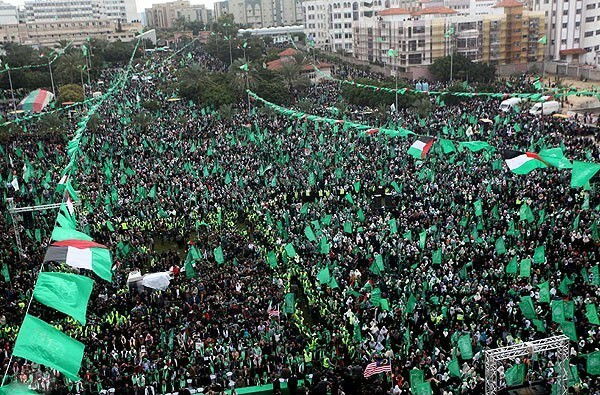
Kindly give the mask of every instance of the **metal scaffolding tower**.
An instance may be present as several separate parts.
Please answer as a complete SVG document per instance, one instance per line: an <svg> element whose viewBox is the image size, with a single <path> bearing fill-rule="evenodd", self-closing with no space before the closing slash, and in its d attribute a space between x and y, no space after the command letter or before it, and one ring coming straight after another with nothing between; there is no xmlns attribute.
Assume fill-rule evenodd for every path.
<svg viewBox="0 0 600 395"><path fill-rule="evenodd" d="M15 238L15 239L19 253L22 259L24 256L20 235L21 227L20 222L22 219L22 213L29 212L38 211L42 211L60 208L62 203L57 203L34 206L16 207L16 205L13 198L7 198L8 210L11 216ZM72 204L76 206L80 205L80 201L77 201Z"/></svg>
<svg viewBox="0 0 600 395"><path fill-rule="evenodd" d="M557 356L559 369L558 384L558 395L567 395L568 385L568 373L569 339L565 334L544 339L517 344L510 346L485 351L485 391L486 395L495 395L501 389L498 385L497 369L498 362L505 360L527 355L555 350L557 351Z"/></svg>

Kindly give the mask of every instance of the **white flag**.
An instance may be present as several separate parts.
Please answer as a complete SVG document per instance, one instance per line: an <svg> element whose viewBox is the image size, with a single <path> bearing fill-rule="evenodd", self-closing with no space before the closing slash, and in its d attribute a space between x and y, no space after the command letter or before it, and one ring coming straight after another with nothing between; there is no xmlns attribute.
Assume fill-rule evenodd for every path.
<svg viewBox="0 0 600 395"><path fill-rule="evenodd" d="M11 184L13 187L15 191L19 191L19 185L17 177L14 177L11 183Z"/></svg>

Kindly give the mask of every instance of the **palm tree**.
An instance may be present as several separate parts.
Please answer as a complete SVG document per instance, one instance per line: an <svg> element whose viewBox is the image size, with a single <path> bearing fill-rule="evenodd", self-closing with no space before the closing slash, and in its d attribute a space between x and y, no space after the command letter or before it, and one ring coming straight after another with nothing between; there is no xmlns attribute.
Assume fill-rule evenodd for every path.
<svg viewBox="0 0 600 395"><path fill-rule="evenodd" d="M284 62L281 67L278 71L287 84L290 93L291 93L295 85L298 81L300 77L300 73L302 69L301 65L295 62Z"/></svg>

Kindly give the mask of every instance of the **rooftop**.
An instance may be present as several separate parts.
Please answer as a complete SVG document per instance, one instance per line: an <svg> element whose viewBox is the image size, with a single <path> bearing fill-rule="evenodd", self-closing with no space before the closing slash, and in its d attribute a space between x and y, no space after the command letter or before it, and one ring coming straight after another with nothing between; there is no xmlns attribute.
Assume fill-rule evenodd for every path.
<svg viewBox="0 0 600 395"><path fill-rule="evenodd" d="M390 8L379 11L378 14L379 16L400 15L404 15L411 14L411 11L403 8Z"/></svg>
<svg viewBox="0 0 600 395"><path fill-rule="evenodd" d="M430 7L426 8L413 12L412 16L413 15L418 15L437 14L453 14L457 13L457 11L453 9L443 6L433 6L435 7Z"/></svg>

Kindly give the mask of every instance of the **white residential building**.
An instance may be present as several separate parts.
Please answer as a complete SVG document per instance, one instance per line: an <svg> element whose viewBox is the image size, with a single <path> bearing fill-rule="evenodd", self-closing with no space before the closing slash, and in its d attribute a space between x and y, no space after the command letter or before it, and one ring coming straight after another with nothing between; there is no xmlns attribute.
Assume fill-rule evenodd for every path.
<svg viewBox="0 0 600 395"><path fill-rule="evenodd" d="M575 63L595 65L600 65L600 0L533 0L530 4L531 9L545 12L547 23L547 36L546 59L551 60L561 60L570 63Z"/></svg>
<svg viewBox="0 0 600 395"><path fill-rule="evenodd" d="M36 23L66 21L81 21L104 20L118 21L123 23L137 21L138 17L135 0L26 0L24 6L24 21L30 23Z"/></svg>
<svg viewBox="0 0 600 395"><path fill-rule="evenodd" d="M17 7L13 5L0 1L0 25L14 24L18 23L18 14Z"/></svg>
<svg viewBox="0 0 600 395"><path fill-rule="evenodd" d="M228 13L232 14L236 23L248 26L254 28L295 25L303 23L301 0L229 0L227 6Z"/></svg>

